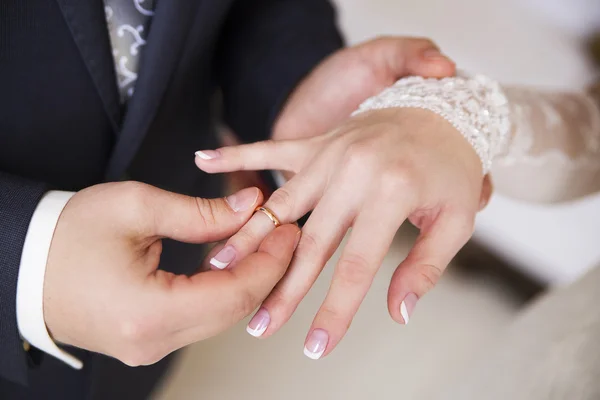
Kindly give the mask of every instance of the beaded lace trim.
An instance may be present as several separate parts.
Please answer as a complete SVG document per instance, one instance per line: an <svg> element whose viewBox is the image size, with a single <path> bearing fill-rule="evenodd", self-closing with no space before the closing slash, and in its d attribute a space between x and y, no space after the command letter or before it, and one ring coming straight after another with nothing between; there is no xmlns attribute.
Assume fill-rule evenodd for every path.
<svg viewBox="0 0 600 400"><path fill-rule="evenodd" d="M452 77L440 79L416 77L403 78L376 96L368 99L360 105L353 115L376 109L397 108L420 108L429 110L441 116L454 126L466 139L473 147L481 161L484 173L489 172L494 157L503 152L507 145L511 128L508 101L501 87L496 81L481 75L470 78L465 76Z"/></svg>

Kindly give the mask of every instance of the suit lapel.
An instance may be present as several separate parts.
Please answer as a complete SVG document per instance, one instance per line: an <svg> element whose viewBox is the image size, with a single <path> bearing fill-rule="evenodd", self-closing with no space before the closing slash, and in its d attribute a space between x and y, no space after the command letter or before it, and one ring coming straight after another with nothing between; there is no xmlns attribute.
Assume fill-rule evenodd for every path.
<svg viewBox="0 0 600 400"><path fill-rule="evenodd" d="M199 1L191 0L163 0L158 1L153 19L151 23L146 45L141 56L139 73L134 95L129 101L127 113L119 137L108 166L106 176L107 180L118 180L126 170L140 146L152 122L165 93L172 74L178 65L194 13Z"/></svg>
<svg viewBox="0 0 600 400"><path fill-rule="evenodd" d="M120 108L118 91L111 48L102 1L82 0L56 0L72 33L74 39L102 101L106 112L110 120L115 134L118 132Z"/></svg>

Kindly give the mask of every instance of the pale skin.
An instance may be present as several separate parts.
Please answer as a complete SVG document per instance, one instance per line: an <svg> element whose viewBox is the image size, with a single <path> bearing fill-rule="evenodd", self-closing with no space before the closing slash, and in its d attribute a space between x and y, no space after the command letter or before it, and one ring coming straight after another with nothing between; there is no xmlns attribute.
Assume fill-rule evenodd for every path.
<svg viewBox="0 0 600 400"><path fill-rule="evenodd" d="M269 198L265 204L283 222L292 222L312 210L290 268L262 305L257 317L268 321L265 329L254 329L252 321L249 330L254 336L269 337L286 323L350 228L352 232L339 260L328 293L309 330L306 346L312 344L314 332L325 342L322 351L308 352L308 357L317 358L329 354L346 333L399 227L408 220L418 227L421 233L410 254L399 266L391 280L388 297L388 308L393 320L405 324L418 299L434 286L450 261L471 236L476 213L487 204L491 191L491 182L483 177L481 162L471 146L449 123L429 111L414 109L394 109L374 111L347 119L366 93L356 96L331 95L331 91L348 89L340 83L336 86L336 76L317 69L292 96L275 130L272 141L205 151L195 162L204 172L215 173L249 170L284 170L289 181ZM366 75L382 83L370 87L386 87L403 74L410 74L404 62L398 62L394 74L389 74L390 61L412 53L413 66L420 60L441 76L454 73L454 65L441 55L430 42L417 39L406 39L410 44L394 39L382 39L358 46L362 58L372 54L389 61L380 63L388 73L374 72ZM273 229L273 223L262 214L257 214L226 243L225 263L219 261L219 254L211 254L214 266L235 270L238 261L254 251L261 239ZM328 60L330 64L342 63L343 53ZM288 118L285 112L301 109ZM344 107L334 108L338 101L344 102ZM322 89L331 84L329 93ZM318 111L333 109L329 114ZM414 53L429 56L418 58ZM327 61L320 68L327 69Z"/></svg>
<svg viewBox="0 0 600 400"><path fill-rule="evenodd" d="M269 204L285 222L292 222L313 206L316 213L328 213L327 201L343 195L348 186L347 154L356 154L368 160L375 158L364 146L383 148L382 158L387 164L374 164L356 174L372 186L337 211L336 222L323 228L314 217L304 229L310 237L298 243L299 229L292 224L273 230L273 224L262 214L251 218L255 207L264 201L258 189L247 189L227 199L208 200L177 195L135 182L102 184L81 191L70 200L59 219L48 257L44 287L44 317L51 335L59 342L110 355L130 365L149 365L181 347L217 334L231 326L262 304L273 313L273 322L264 336L272 334L287 320L318 274L342 233L339 228L350 223L357 228L371 222L375 204L388 204L385 221L395 220L398 226L417 200L427 199L440 216L449 204L431 200L442 190L438 187L420 187L421 177L446 162L449 181L459 176L466 189L462 192L470 211L479 197L481 174L476 157L469 153L456 132L448 132L443 122L429 116L398 113L366 115L358 119L344 122L358 104L404 75L445 76L454 73L454 64L439 52L433 43L425 39L383 38L340 51L322 63L292 93L275 126L274 135L277 142L257 144L254 148L224 149L220 161L197 160L201 167L212 172L229 170L270 168L288 170L292 180L269 200ZM213 242L229 238L239 252L230 270L204 272L191 277L177 276L158 271L162 237L193 243ZM346 289L335 286L314 325L330 330L329 352L339 340L368 286L360 275L341 275L356 285ZM414 184L415 194L398 206L389 206L396 193L367 178L383 171L384 166L403 173L405 182L389 172L384 174L398 189L409 183ZM432 170L422 168L407 170L400 153L391 153L394 132L416 151L432 163ZM383 236L372 249L378 253L364 255L369 268L368 280L389 241L395 224L376 226ZM432 213L421 215L413 210L412 215L422 228L437 226ZM403 280L394 289L394 303L406 290L419 290L422 286ZM421 140L413 140L410 129L398 122L420 125ZM323 311L338 310L343 318L330 324ZM252 156L265 150L270 155L280 153L263 164ZM234 164L229 156L243 151L244 165ZM336 309L340 296L348 296L350 308ZM279 147L294 149L293 156L283 160ZM435 134L450 138L451 145L441 146ZM452 243L461 244L469 233L465 228L463 236L451 238ZM448 248L440 259L439 268L454 250ZM319 252L307 257L312 242L319 246ZM393 318L400 320L396 305L390 302ZM292 254L297 244L301 247L292 263ZM304 190L310 177L310 186L318 189ZM290 273L283 276L291 262Z"/></svg>
<svg viewBox="0 0 600 400"><path fill-rule="evenodd" d="M300 236L298 228L294 225L281 226L263 240L258 251L247 257L236 271L204 272L188 277L157 270L161 252L161 238L168 238L191 243L213 242L230 236L246 222L263 196L257 188L246 189L226 199L209 200L174 194L140 183L127 182L97 185L77 193L66 206L57 225L48 260L44 291L44 314L49 333L59 342L112 356L131 366L152 364L181 347L218 334L241 320L255 309L284 274Z"/></svg>

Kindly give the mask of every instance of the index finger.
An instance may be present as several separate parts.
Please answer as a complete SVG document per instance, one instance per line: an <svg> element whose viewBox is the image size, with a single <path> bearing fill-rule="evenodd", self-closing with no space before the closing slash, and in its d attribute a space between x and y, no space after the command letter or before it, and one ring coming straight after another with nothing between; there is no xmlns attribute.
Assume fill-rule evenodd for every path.
<svg viewBox="0 0 600 400"><path fill-rule="evenodd" d="M303 139L297 140L270 140L242 145L225 147L215 150L205 150L197 151L195 161L196 165L202 170L209 173L219 173L239 171L260 170L281 170L294 172L298 172L304 161L304 156L306 153L307 141Z"/></svg>

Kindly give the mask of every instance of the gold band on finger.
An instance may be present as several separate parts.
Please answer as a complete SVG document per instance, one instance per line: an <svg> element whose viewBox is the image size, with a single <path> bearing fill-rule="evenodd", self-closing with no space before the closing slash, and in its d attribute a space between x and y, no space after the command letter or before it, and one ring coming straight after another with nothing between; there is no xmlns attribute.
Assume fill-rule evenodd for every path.
<svg viewBox="0 0 600 400"><path fill-rule="evenodd" d="M278 227L282 224L281 223L274 213L269 209L268 208L263 206L260 206L255 209L255 213L257 212L261 212L265 214L273 223L276 226L274 227Z"/></svg>

